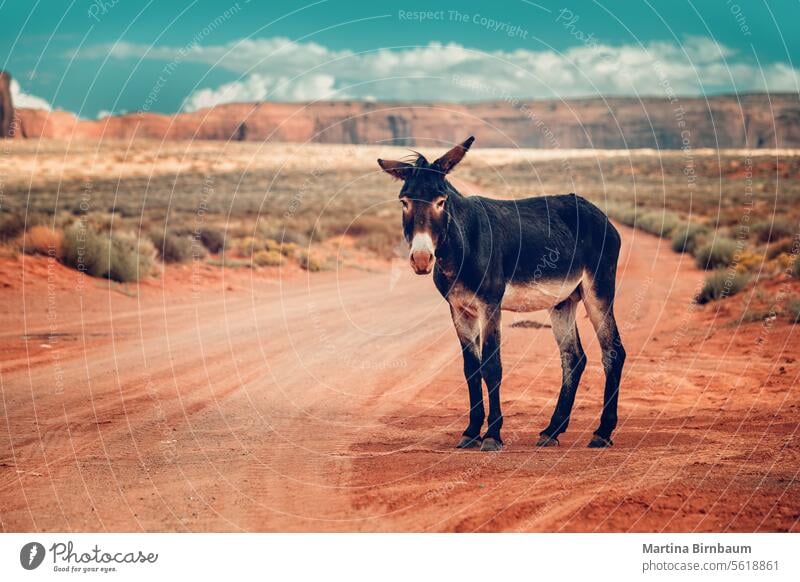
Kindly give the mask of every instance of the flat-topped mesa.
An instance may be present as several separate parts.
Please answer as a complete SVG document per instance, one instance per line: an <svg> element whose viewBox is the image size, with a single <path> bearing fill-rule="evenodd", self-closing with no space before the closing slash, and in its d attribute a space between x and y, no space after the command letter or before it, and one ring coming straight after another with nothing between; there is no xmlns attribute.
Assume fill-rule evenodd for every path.
<svg viewBox="0 0 800 582"><path fill-rule="evenodd" d="M439 143L458 142L467 127L477 138L482 147L524 147L553 149L592 148L618 149L631 148L682 149L688 138L690 148L751 148L800 147L800 107L795 96L784 94L750 94L704 98L681 98L677 105L664 98L597 98L519 102L515 105L506 101L469 103L384 103L345 101L305 103L233 103L184 114L134 113L95 120L80 120L70 113L17 109L22 131L16 133L21 137L60 137L129 139L134 136L156 139L189 140L193 139L364 144L430 145L432 139Z"/></svg>

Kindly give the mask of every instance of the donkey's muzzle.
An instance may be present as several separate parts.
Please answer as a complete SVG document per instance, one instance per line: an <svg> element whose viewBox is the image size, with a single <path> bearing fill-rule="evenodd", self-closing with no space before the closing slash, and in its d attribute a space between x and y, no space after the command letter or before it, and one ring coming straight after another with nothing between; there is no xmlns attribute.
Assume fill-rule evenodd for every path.
<svg viewBox="0 0 800 582"><path fill-rule="evenodd" d="M416 274L421 275L429 274L432 270L434 262L434 258L433 254L425 250L418 251L415 251L410 254L410 263Z"/></svg>

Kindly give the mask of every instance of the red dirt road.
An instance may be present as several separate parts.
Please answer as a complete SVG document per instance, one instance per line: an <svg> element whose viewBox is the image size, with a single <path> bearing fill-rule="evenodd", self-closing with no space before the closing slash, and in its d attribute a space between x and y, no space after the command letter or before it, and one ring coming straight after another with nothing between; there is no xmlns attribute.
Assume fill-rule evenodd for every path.
<svg viewBox="0 0 800 582"><path fill-rule="evenodd" d="M170 269L132 294L86 278L80 291L75 273L39 258L3 259L4 282L0 297L4 325L0 337L0 524L3 530L218 531L352 530L381 531L702 531L798 530L800 457L797 328L786 324L733 326L713 308L696 309L690 300L702 275L661 240L624 228L617 313L629 357L621 389L620 423L612 450L585 449L600 414L603 376L596 341L581 308L579 326L589 359L570 427L559 448L536 450L533 445L552 412L560 379L559 357L550 330L510 326L522 318L547 323L547 314L503 316L505 451L492 454L452 449L466 423L467 401L458 346L446 306L428 278L415 277L402 260L386 272L290 273L283 277L202 268L195 295L191 267Z"/></svg>

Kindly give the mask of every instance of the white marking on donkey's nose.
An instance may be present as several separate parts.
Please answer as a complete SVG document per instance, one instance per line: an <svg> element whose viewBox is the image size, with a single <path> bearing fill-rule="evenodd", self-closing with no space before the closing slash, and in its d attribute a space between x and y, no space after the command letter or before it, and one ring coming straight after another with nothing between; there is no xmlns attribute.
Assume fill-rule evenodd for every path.
<svg viewBox="0 0 800 582"><path fill-rule="evenodd" d="M422 233L416 233L412 239L410 251L412 255L416 252L425 251L432 255L435 251L435 250L431 234L424 232Z"/></svg>
<svg viewBox="0 0 800 582"><path fill-rule="evenodd" d="M430 233L416 233L412 239L409 258L414 269L418 274L425 274L430 272L433 261L435 250L434 244Z"/></svg>

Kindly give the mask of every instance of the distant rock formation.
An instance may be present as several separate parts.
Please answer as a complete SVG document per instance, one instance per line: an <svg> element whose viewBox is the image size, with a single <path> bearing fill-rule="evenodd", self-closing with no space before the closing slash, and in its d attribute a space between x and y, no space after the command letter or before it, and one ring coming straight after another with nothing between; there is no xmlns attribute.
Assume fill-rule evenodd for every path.
<svg viewBox="0 0 800 582"><path fill-rule="evenodd" d="M11 78L10 74L4 71L0 71L0 138L12 137L12 127L14 116L14 110L11 93Z"/></svg>
<svg viewBox="0 0 800 582"><path fill-rule="evenodd" d="M448 103L385 103L342 101L306 103L249 103L227 104L195 112L174 114L134 113L94 121L80 120L63 111L50 112L18 109L25 136L129 139L134 137L183 140L195 139L402 145L411 147L456 142L473 133L481 147L577 148L644 148L679 149L683 147L740 148L800 147L800 100L796 94L750 94L701 98L681 98L673 102L660 98L597 98L514 102Z"/></svg>

